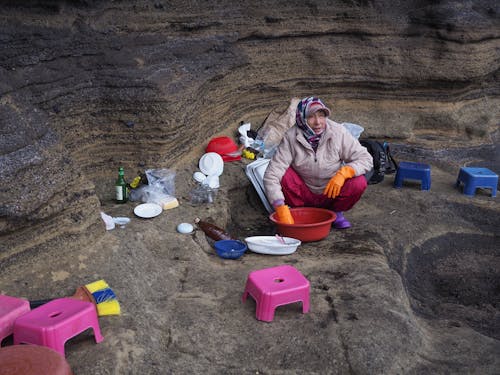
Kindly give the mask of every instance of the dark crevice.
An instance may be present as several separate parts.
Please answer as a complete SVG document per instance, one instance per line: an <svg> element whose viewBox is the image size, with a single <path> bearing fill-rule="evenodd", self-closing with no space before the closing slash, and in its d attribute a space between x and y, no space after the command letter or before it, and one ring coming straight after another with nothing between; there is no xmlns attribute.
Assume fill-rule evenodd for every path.
<svg viewBox="0 0 500 375"><path fill-rule="evenodd" d="M404 282L411 298L411 305L414 311L428 319L446 319L460 322L469 326L482 334L500 340L500 275L498 271L500 267L500 255L497 250L500 237L474 234L448 233L448 234L427 240L421 245L412 249L407 260L407 265L404 275Z"/></svg>

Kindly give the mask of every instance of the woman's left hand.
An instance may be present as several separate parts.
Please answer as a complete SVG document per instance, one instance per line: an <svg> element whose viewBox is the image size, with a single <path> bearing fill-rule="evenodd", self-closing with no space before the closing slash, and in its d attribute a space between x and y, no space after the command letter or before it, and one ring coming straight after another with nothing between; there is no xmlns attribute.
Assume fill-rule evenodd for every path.
<svg viewBox="0 0 500 375"><path fill-rule="evenodd" d="M349 166L342 166L337 172L330 180L324 190L323 194L330 198L334 198L338 196L344 184L346 179L351 178L356 174L353 168Z"/></svg>

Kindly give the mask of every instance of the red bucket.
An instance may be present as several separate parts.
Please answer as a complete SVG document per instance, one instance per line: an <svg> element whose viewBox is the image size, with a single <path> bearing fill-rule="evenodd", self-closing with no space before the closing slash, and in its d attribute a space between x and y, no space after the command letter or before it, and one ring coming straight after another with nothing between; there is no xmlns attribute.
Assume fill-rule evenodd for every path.
<svg viewBox="0 0 500 375"><path fill-rule="evenodd" d="M294 224L287 224L281 223L276 220L276 212L274 212L269 216L270 220L274 222L277 228L277 232L282 236L295 238L305 242L319 241L329 235L333 221L337 218L334 212L323 208L307 207L300 207L298 208L291 208L290 211L295 222Z"/></svg>

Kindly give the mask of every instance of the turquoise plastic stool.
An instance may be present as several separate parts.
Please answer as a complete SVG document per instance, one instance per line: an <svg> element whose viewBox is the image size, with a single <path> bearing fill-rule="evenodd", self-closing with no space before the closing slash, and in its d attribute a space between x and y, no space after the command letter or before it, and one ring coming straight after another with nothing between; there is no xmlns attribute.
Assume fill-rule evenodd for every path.
<svg viewBox="0 0 500 375"><path fill-rule="evenodd" d="M400 162L397 170L396 175L394 182L394 188L402 188L404 179L418 180L421 181L421 190L430 190L431 184L431 169L430 165L421 163L411 162Z"/></svg>
<svg viewBox="0 0 500 375"><path fill-rule="evenodd" d="M464 185L463 193L468 196L474 196L477 188L491 188L491 197L496 197L496 193L498 184L498 175L486 168L478 167L461 167L459 173L456 183L456 187L459 187L461 181Z"/></svg>

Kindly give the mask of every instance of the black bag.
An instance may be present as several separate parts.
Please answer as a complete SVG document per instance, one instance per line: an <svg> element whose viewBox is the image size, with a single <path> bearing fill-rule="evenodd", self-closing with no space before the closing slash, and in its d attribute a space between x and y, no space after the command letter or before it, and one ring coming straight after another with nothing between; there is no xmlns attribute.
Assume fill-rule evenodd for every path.
<svg viewBox="0 0 500 375"><path fill-rule="evenodd" d="M373 184L380 183L384 178L385 174L389 174L393 173L397 170L398 166L390 151L388 143L384 142L383 144L375 140L367 139L360 140L361 145L365 147L372 156L373 158L373 170L367 173L368 184Z"/></svg>

